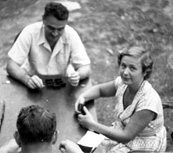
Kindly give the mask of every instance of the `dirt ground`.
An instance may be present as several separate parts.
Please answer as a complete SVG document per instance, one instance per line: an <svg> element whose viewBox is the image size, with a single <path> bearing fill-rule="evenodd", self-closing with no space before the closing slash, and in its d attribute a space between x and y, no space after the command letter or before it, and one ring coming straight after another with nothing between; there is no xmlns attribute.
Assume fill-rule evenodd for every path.
<svg viewBox="0 0 173 153"><path fill-rule="evenodd" d="M148 45L148 49L150 50L154 60L154 71L149 81L151 82L160 95L163 101L163 103L168 102L172 104L173 100L173 24L173 0L96 0L71 0L74 2L78 2L82 8L71 12L69 22L69 24L76 29L85 45L92 62L92 76L93 84L96 84L112 80L118 75L117 56L117 52L124 47L131 43L134 43ZM26 25L41 19L41 17L44 5L48 0L0 0L0 31L1 35L0 39L1 43L0 46L0 65L1 69L5 68L7 56L6 55L11 45L16 34ZM99 99L96 104L98 117L99 122L110 125L114 118L114 107L113 98L106 98L104 99ZM167 127L168 135L168 144L167 151L173 151L173 143L170 137L170 134L173 130L173 108L164 108L165 118L165 126Z"/></svg>

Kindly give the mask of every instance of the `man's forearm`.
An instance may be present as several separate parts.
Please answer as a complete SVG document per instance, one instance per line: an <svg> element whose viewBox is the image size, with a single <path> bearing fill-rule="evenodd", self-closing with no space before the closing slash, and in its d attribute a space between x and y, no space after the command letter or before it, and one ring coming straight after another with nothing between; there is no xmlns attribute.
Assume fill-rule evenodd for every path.
<svg viewBox="0 0 173 153"><path fill-rule="evenodd" d="M82 66L77 69L78 72L80 76L80 79L84 79L90 76L91 70L90 65L84 65L86 66Z"/></svg>
<svg viewBox="0 0 173 153"><path fill-rule="evenodd" d="M24 84L27 85L28 81L30 78L30 77L25 70L18 65L18 64L13 61L14 60L9 59L8 63L7 64L7 71L10 76L17 80L18 80Z"/></svg>

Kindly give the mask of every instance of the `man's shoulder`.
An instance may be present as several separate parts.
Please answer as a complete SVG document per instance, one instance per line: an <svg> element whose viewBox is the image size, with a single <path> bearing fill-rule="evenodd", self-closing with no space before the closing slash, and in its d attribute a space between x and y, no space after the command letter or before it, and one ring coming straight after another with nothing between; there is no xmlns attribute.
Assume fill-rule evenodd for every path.
<svg viewBox="0 0 173 153"><path fill-rule="evenodd" d="M40 21L38 22L37 22L26 25L24 29L31 30L35 30L33 31L37 30L36 31L41 29L43 24L43 23L44 22Z"/></svg>
<svg viewBox="0 0 173 153"><path fill-rule="evenodd" d="M65 28L65 30L72 30L73 32L74 28L69 25L66 25Z"/></svg>
<svg viewBox="0 0 173 153"><path fill-rule="evenodd" d="M67 35L70 34L77 33L75 29L72 27L68 25L66 25L65 28L65 32Z"/></svg>
<svg viewBox="0 0 173 153"><path fill-rule="evenodd" d="M78 32L72 27L68 25L66 25L64 33L64 35L67 40L72 39L73 39L73 40L78 38L79 36Z"/></svg>

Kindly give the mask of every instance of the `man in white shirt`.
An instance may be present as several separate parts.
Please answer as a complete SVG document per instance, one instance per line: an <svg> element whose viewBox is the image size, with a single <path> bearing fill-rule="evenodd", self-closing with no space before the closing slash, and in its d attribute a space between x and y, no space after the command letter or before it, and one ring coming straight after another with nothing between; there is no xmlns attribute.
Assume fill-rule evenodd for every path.
<svg viewBox="0 0 173 153"><path fill-rule="evenodd" d="M67 24L68 20L69 12L66 7L59 3L54 2L50 2L45 6L45 10L42 21L34 23L25 27L19 35L12 47L8 53L9 59L7 65L7 71L9 75L16 79L20 81L28 87L32 89L39 88L43 88L44 86L43 80L41 79L40 75L60 75L67 76L69 83L73 86L77 86L80 80L88 77L90 73L90 60L88 56L84 46L79 36L75 30Z"/></svg>

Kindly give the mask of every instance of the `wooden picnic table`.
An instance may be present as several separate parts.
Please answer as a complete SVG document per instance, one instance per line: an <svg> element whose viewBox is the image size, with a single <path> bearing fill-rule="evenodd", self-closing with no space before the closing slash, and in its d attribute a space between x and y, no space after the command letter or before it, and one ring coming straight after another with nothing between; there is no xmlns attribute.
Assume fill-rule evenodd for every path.
<svg viewBox="0 0 173 153"><path fill-rule="evenodd" d="M29 89L17 81L9 77L6 73L2 72L0 80L0 100L5 102L5 110L4 119L1 130L0 135L0 147L9 140L13 138L13 134L16 129L16 122L17 116L21 108L29 105L36 104L41 106L51 111L56 113L57 121L57 130L59 130L59 134L57 143L53 147L53 152L59 152L59 142L66 139L69 139L76 142L81 139L82 136L86 133L86 129L82 128L78 123L75 115L74 108L74 104L77 98L80 94L91 86L91 81L89 78L81 81L78 87L73 87L65 81L66 84L65 87L60 88L52 87L46 87L40 90L33 90ZM95 106L94 105L94 101L91 101L87 106L94 117L97 121ZM48 80L48 83L51 83L51 80ZM67 79L63 79L63 81Z"/></svg>

